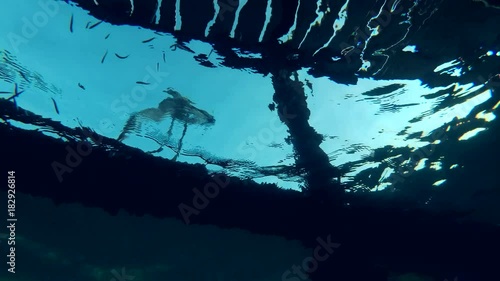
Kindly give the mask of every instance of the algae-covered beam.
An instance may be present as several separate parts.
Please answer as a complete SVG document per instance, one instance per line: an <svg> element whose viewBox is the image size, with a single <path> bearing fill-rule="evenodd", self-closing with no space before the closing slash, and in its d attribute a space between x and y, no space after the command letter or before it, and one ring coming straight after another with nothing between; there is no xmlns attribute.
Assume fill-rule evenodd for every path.
<svg viewBox="0 0 500 281"><path fill-rule="evenodd" d="M344 191L340 183L340 173L339 169L331 165L325 152L320 148L323 138L309 123L310 111L307 106L306 97L302 83L298 79L297 74L285 69L281 69L273 74L272 81L275 92L273 99L276 104L281 121L285 123L289 130L291 142L293 144L296 155L296 167L300 170L305 172L306 176L305 178L306 182L305 191L313 197L320 199L326 199L331 203L341 203ZM294 80L291 79L293 73Z"/></svg>

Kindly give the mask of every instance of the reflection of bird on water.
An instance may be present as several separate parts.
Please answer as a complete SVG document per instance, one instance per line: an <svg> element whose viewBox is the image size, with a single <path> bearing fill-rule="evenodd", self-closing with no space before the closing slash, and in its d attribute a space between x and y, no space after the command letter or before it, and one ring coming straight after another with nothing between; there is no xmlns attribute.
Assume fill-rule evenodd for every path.
<svg viewBox="0 0 500 281"><path fill-rule="evenodd" d="M178 144L176 155L172 160L176 160L179 155L182 148L183 139L187 131L188 125L213 125L215 121L214 117L207 112L194 106L194 103L190 100L171 88L168 88L165 92L172 96L161 101L157 108L149 108L132 114L126 123L126 124L118 139L120 141L124 140L128 133L133 132L140 135L140 128L143 123L152 121L158 123L170 117L172 119L167 134L169 140L172 135L172 131L175 121L178 120L183 123L184 128Z"/></svg>

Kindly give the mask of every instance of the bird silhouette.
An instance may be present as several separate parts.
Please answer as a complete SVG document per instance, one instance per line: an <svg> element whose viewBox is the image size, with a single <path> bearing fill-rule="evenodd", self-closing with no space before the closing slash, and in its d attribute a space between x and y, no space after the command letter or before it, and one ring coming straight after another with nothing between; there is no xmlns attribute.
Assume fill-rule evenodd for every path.
<svg viewBox="0 0 500 281"><path fill-rule="evenodd" d="M207 112L196 107L194 102L183 96L172 88L163 91L171 96L160 102L157 108L148 108L134 113L130 116L118 138L119 141L122 141L131 133L141 136L145 136L140 132L144 125L152 122L159 123L171 117L171 122L167 132L167 142L171 138L174 125L176 121L183 123L183 131L178 143L176 154L172 160L176 160L181 152L183 141L189 125L195 125L210 126L215 124L215 118ZM154 152L162 151L162 146L160 149Z"/></svg>

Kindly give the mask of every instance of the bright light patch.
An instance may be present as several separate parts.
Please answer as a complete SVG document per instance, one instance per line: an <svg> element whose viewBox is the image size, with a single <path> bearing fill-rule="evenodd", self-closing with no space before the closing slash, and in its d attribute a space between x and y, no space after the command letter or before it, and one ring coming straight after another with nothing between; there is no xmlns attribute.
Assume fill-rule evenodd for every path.
<svg viewBox="0 0 500 281"><path fill-rule="evenodd" d="M454 169L458 168L458 164L454 164L450 166L450 170L453 169Z"/></svg>
<svg viewBox="0 0 500 281"><path fill-rule="evenodd" d="M480 132L486 130L486 128L477 128L467 132L460 137L459 138L458 140L460 141L467 140L475 136Z"/></svg>
<svg viewBox="0 0 500 281"><path fill-rule="evenodd" d="M176 0L175 11L175 25L174 30L176 31L181 30L182 26L182 19L180 11L180 0Z"/></svg>
<svg viewBox="0 0 500 281"><path fill-rule="evenodd" d="M287 187L283 189L300 190L301 183L289 182L287 182L282 180L275 176L264 176L266 177L258 178L253 178L253 180L257 183L261 184L268 183L274 183L281 187L285 187L286 186Z"/></svg>
<svg viewBox="0 0 500 281"><path fill-rule="evenodd" d="M396 2L395 0L391 8L391 13L393 13L396 9L400 2L400 0L396 0Z"/></svg>
<svg viewBox="0 0 500 281"><path fill-rule="evenodd" d="M159 25L161 18L161 10L162 0L158 0L157 5L157 9L155 15L155 24Z"/></svg>
<svg viewBox="0 0 500 281"><path fill-rule="evenodd" d="M454 60L443 64L439 66L434 69L434 72L440 72L445 69L456 66L456 65L460 64L460 61L456 60Z"/></svg>
<svg viewBox="0 0 500 281"><path fill-rule="evenodd" d="M371 192L372 190L372 192L385 190L387 188L391 186L391 183L384 182L379 184L375 187L370 190Z"/></svg>
<svg viewBox="0 0 500 281"><path fill-rule="evenodd" d="M381 175L380 180L381 182L389 178L391 174L395 172L396 171L392 168L389 167L385 168Z"/></svg>
<svg viewBox="0 0 500 281"><path fill-rule="evenodd" d="M264 24L264 26L259 37L259 42L262 42L266 31L271 19L272 13L272 0L268 0L267 3L266 14L265 12L266 18Z"/></svg>
<svg viewBox="0 0 500 281"><path fill-rule="evenodd" d="M246 4L247 4L248 0L240 0L242 1L238 1L238 7L235 13L235 17L232 28L230 33L230 37L233 38L235 38L235 32L238 25L240 15L241 11Z"/></svg>
<svg viewBox="0 0 500 281"><path fill-rule="evenodd" d="M298 1L298 5L295 14L294 22L288 33L284 35L280 38L278 39L279 41L284 43L292 39L297 25L298 14L301 4L300 0Z"/></svg>
<svg viewBox="0 0 500 281"><path fill-rule="evenodd" d="M460 77L462 74L462 68L455 68L455 71L454 69L453 73L450 74L450 76L455 77Z"/></svg>
<svg viewBox="0 0 500 281"><path fill-rule="evenodd" d="M410 52L415 53L419 51L417 50L415 45L409 45L405 47L405 49L404 47L402 51L405 52Z"/></svg>
<svg viewBox="0 0 500 281"><path fill-rule="evenodd" d="M475 118L478 119L482 119L486 121L486 122L490 122L496 118L495 114L491 113L492 112L487 112L487 114L484 110L476 114Z"/></svg>
<svg viewBox="0 0 500 281"><path fill-rule="evenodd" d="M500 100L499 103L498 101L492 109L495 110L500 106Z"/></svg>
<svg viewBox="0 0 500 281"><path fill-rule="evenodd" d="M253 53L243 52L239 49L237 48L232 48L232 50L239 56L237 57L244 58L262 58L262 55L259 53Z"/></svg>
<svg viewBox="0 0 500 281"><path fill-rule="evenodd" d="M441 170L442 168L442 163L440 162L433 162L430 164L430 168L435 170L438 171L436 170Z"/></svg>
<svg viewBox="0 0 500 281"><path fill-rule="evenodd" d="M434 183L433 186L439 186L443 184L445 181L446 183L446 179L441 179L443 180L439 180Z"/></svg>
<svg viewBox="0 0 500 281"><path fill-rule="evenodd" d="M320 0L318 0L317 3L316 13L317 15L316 19L311 23L304 37L300 43L298 47L300 49L302 45L305 41L311 31L314 26L319 25L320 25L323 19L325 12L321 11L322 1Z"/></svg>
<svg viewBox="0 0 500 281"><path fill-rule="evenodd" d="M134 5L134 1L132 0L130 0L131 7L130 16L133 14L135 7Z"/></svg>
<svg viewBox="0 0 500 281"><path fill-rule="evenodd" d="M360 71L368 71L369 67L370 69L371 63L372 62L365 60L363 60L363 63L359 70Z"/></svg>
<svg viewBox="0 0 500 281"><path fill-rule="evenodd" d="M338 18L334 21L333 27L334 31L328 42L326 43L313 54L314 55L324 48L328 47L336 35L338 31L340 31L344 26L347 19L347 10L349 2L349 0L347 0L343 7L340 10L338 14ZM330 10L328 7L328 12L330 12Z"/></svg>
<svg viewBox="0 0 500 281"><path fill-rule="evenodd" d="M462 85L458 83L454 83L454 87L453 91L456 93L454 95L457 97L463 97L469 95L477 90L482 87L484 86L482 85L478 85L476 86L475 87L473 83L464 84Z"/></svg>
<svg viewBox="0 0 500 281"><path fill-rule="evenodd" d="M218 4L217 0L214 0L213 2L214 10L215 10L213 19L209 22L207 24L205 31L205 37L208 37L211 29L213 25L214 25L216 21L220 11L220 7ZM177 0L179 1L181 0Z"/></svg>
<svg viewBox="0 0 500 281"><path fill-rule="evenodd" d="M50 136L53 134L45 130L40 130L40 127L34 125L28 124L14 120L9 120L9 122L10 124L15 126L18 128L26 130L39 130L43 132L45 134L49 136Z"/></svg>
<svg viewBox="0 0 500 281"><path fill-rule="evenodd" d="M460 119L462 119L468 116L473 109L477 106L483 103L492 97L491 92L488 90L482 93L475 96L467 100L463 103L455 106L451 108L451 112L450 113L452 117L456 117Z"/></svg>
<svg viewBox="0 0 500 281"><path fill-rule="evenodd" d="M447 74L453 77L460 77L462 72L462 68L458 67L454 68L452 68L445 70L439 73L442 75L443 74Z"/></svg>
<svg viewBox="0 0 500 281"><path fill-rule="evenodd" d="M423 170L421 169L425 168L425 163L427 159L428 158L422 158L415 167L414 170Z"/></svg>

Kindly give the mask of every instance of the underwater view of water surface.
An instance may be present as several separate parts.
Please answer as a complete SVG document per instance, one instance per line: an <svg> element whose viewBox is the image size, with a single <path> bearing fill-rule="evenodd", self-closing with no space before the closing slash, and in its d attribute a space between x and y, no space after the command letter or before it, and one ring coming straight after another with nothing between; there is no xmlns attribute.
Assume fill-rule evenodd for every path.
<svg viewBox="0 0 500 281"><path fill-rule="evenodd" d="M3 264L0 280L103 280L108 281L155 280L370 280L379 281L434 280L499 280L494 268L500 248L500 187L498 183L500 82L500 2L493 0L320 0L316 1L296 0L3 0L0 12L0 89L1 168L7 182L1 189L6 226L0 233Z"/></svg>

